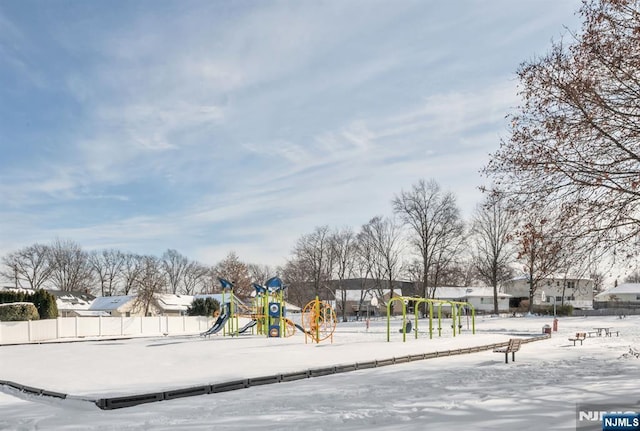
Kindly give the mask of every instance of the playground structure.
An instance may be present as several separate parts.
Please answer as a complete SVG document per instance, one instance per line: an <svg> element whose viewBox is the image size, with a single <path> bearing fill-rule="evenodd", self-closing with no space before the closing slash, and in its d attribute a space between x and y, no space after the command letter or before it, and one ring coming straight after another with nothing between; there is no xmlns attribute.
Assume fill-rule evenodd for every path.
<svg viewBox="0 0 640 431"><path fill-rule="evenodd" d="M238 313L242 306L234 300L233 289L233 284L227 280L219 278L222 289L222 301L220 314L211 328L199 335L206 336L214 334L222 330L223 335L238 335L250 330L252 334L255 327L257 334L273 338L289 337L295 334L297 328L305 335L305 344L310 340L319 343L330 338L332 343L337 320L334 310L328 303L320 301L318 297L304 307L301 314L302 324L298 324L287 318L284 296L285 287L279 277L273 277L266 281L264 286L254 283L253 286L256 292L250 308L245 306L242 314ZM248 317L252 319L243 327L239 328L239 317ZM228 301L226 295L230 295Z"/></svg>
<svg viewBox="0 0 640 431"><path fill-rule="evenodd" d="M437 310L438 326L438 337L442 336L442 306L450 306L452 323L453 336L456 337L456 329L458 329L458 334L462 329L462 321L463 309L470 310L471 318L472 333L475 334L475 310L473 306L466 302L413 297L394 297L389 300L387 304L387 341L390 342L390 321L392 305L394 301L401 301L402 307L402 326L401 331L403 335L403 342L406 342L407 326L411 330L409 324L411 321L407 319L407 303L410 301L414 303L414 310L415 314L414 325L414 335L416 339L418 338L419 304L427 304L429 309L429 338L433 339L433 308L435 304L438 308Z"/></svg>
<svg viewBox="0 0 640 431"><path fill-rule="evenodd" d="M337 320L335 313L330 304L322 301L317 297L308 303L302 310L302 329L305 335L305 344L309 339L317 343L329 339L333 342L333 334L336 328Z"/></svg>
<svg viewBox="0 0 640 431"><path fill-rule="evenodd" d="M236 335L247 330L249 325L247 325L240 330L239 327L238 313L236 311L237 305L234 299L235 297L233 293L233 283L225 279L218 277L222 291L222 297L220 313L218 317L210 329L200 334L202 336L209 336L222 330L224 335L229 334ZM227 300L227 295L229 295Z"/></svg>

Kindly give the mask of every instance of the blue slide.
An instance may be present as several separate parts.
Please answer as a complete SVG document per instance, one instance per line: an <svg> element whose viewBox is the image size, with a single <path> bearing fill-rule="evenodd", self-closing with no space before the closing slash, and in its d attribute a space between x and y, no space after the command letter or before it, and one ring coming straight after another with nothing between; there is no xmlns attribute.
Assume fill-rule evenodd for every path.
<svg viewBox="0 0 640 431"><path fill-rule="evenodd" d="M204 332L199 335L204 336L208 336L212 334L214 334L218 332L223 328L229 317L229 314L225 313L221 314L211 328Z"/></svg>
<svg viewBox="0 0 640 431"><path fill-rule="evenodd" d="M248 323L242 328L238 331L238 334L244 333L245 332L249 329L253 327L258 323L257 320L253 320Z"/></svg>

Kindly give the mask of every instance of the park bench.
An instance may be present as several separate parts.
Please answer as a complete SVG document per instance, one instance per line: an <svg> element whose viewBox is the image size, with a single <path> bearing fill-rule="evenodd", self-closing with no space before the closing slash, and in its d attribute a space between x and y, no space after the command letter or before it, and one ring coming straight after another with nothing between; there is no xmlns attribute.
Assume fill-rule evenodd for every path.
<svg viewBox="0 0 640 431"><path fill-rule="evenodd" d="M574 337L568 339L569 341L573 341L573 345L575 346L576 345L576 341L580 341L581 346L582 345L584 340L586 337L586 333L582 332L577 332Z"/></svg>
<svg viewBox="0 0 640 431"><path fill-rule="evenodd" d="M509 341L508 345L504 347L494 349L493 352L500 353L505 353L505 363L508 363L508 356L510 352L512 355L512 361L516 362L515 361L515 352L519 351L521 343L522 343L522 339L511 338Z"/></svg>

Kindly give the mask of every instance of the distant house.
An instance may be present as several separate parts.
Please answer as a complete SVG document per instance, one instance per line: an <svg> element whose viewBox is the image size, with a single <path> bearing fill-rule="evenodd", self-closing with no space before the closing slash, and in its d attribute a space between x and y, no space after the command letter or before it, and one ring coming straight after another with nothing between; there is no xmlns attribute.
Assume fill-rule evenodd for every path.
<svg viewBox="0 0 640 431"><path fill-rule="evenodd" d="M493 288L485 287L436 287L433 295L435 299L456 301L469 303L476 311L489 312L494 312L494 299ZM509 302L511 295L502 292L498 292L498 311L505 312L509 310Z"/></svg>
<svg viewBox="0 0 640 431"><path fill-rule="evenodd" d="M556 274L548 277L538 283L533 299L535 305L547 305L560 304L571 305L577 309L590 309L593 307L594 293L594 282L592 279L568 275L569 274ZM505 292L513 296L514 301L511 305L515 307L523 299L529 300L529 281L528 276L525 275L511 279L503 284L503 288Z"/></svg>
<svg viewBox="0 0 640 431"><path fill-rule="evenodd" d="M136 296L128 295L118 296L96 297L89 310L96 312L105 312L114 317L118 317L122 316L127 317L144 315L143 311L140 306L136 302Z"/></svg>
<svg viewBox="0 0 640 431"><path fill-rule="evenodd" d="M49 292L55 296L59 317L64 317L87 316L91 305L95 299L95 296L82 292L68 291L50 290Z"/></svg>
<svg viewBox="0 0 640 431"><path fill-rule="evenodd" d="M70 317L86 315L95 297L89 293L74 291L48 290L47 291L55 297L59 317ZM28 288L3 287L2 291L24 292L32 295L36 290Z"/></svg>
<svg viewBox="0 0 640 431"><path fill-rule="evenodd" d="M194 296L188 295L164 294L157 294L155 297L155 302L160 311L160 315L176 316L186 315L188 309L192 304Z"/></svg>
<svg viewBox="0 0 640 431"><path fill-rule="evenodd" d="M595 302L633 302L640 303L640 283L625 283L602 292L595 296Z"/></svg>
<svg viewBox="0 0 640 431"><path fill-rule="evenodd" d="M342 306L344 301L346 316L357 316L362 317L371 316L386 315L387 309L387 303L391 297L391 289L371 289L367 290L353 289L338 289L335 293L335 298L328 301L334 308L337 314L342 315ZM402 312L402 305L399 301L392 302L393 314L398 314ZM393 297L397 297L402 296L402 290L397 288L393 292Z"/></svg>
<svg viewBox="0 0 640 431"><path fill-rule="evenodd" d="M118 296L96 297L90 308L91 311L97 311L106 312L113 316L123 316L127 317L144 315L144 304L137 300L137 296L129 295L124 296ZM162 294L156 294L150 303L146 315L149 316L177 316L186 315L188 307L192 304L194 296L185 295Z"/></svg>

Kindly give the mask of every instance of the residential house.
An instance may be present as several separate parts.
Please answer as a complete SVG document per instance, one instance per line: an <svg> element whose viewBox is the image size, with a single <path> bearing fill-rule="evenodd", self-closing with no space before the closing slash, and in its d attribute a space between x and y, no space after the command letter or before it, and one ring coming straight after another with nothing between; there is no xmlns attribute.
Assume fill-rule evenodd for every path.
<svg viewBox="0 0 640 431"><path fill-rule="evenodd" d="M166 294L155 294L155 304L158 308L161 315L168 316L178 316L187 315L188 308L190 307L193 302L194 296L188 295Z"/></svg>
<svg viewBox="0 0 640 431"><path fill-rule="evenodd" d="M48 292L55 296L58 310L58 317L65 317L86 316L89 311L91 305L96 297L88 293L72 291L49 290Z"/></svg>
<svg viewBox="0 0 640 431"><path fill-rule="evenodd" d="M95 298L96 297L86 292L70 291L52 290L46 289L48 293L52 294L55 298L59 317L72 317L76 316L87 315L90 307ZM28 294L33 294L36 290L28 288L22 288L8 287L2 287L2 291L20 292L24 292Z"/></svg>
<svg viewBox="0 0 640 431"><path fill-rule="evenodd" d="M636 308L640 307L640 283L624 283L602 292L595 296L594 303L595 308L609 308L613 307L618 308L623 307Z"/></svg>
<svg viewBox="0 0 640 431"><path fill-rule="evenodd" d="M137 297L132 295L125 295L121 296L116 296L96 297L90 307L89 311L100 312L105 312L114 317L118 317L122 316L126 317L137 316L143 316L144 312L141 305L136 301ZM153 315L153 311L149 312Z"/></svg>
<svg viewBox="0 0 640 431"><path fill-rule="evenodd" d="M561 304L570 305L577 309L590 309L593 307L594 291L594 283L593 279L574 276L567 274L556 274L545 278L538 283L533 299L535 305L559 305ZM510 306L517 307L520 301L529 299L529 290L530 288L528 276L524 275L511 279L503 284L503 290L514 297Z"/></svg>
<svg viewBox="0 0 640 431"><path fill-rule="evenodd" d="M467 302L473 307L476 312L494 312L494 297L493 288L487 287L435 287L434 297L435 299L456 301L461 302ZM498 312L507 312L509 309L509 302L511 295L502 292L498 292Z"/></svg>

